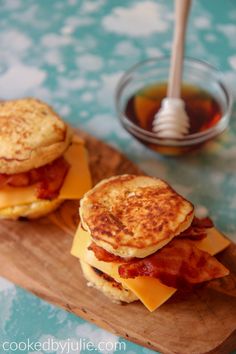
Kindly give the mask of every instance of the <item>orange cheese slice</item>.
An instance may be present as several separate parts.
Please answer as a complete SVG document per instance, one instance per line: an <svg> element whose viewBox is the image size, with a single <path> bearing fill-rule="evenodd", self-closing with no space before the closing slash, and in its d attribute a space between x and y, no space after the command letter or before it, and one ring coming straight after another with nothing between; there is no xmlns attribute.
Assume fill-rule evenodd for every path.
<svg viewBox="0 0 236 354"><path fill-rule="evenodd" d="M63 185L61 189L58 197L63 200L68 199L80 199L84 194L86 192L91 189L92 185L91 177L88 165L88 160L87 151L83 144L76 143L74 142L68 149L64 155L65 159L69 162L70 166L71 166L66 177Z"/></svg>
<svg viewBox="0 0 236 354"><path fill-rule="evenodd" d="M36 187L37 186L34 185L27 187L9 187L7 186L0 190L0 209L1 209L17 205L26 204L32 203L33 202L37 200L36 195Z"/></svg>
<svg viewBox="0 0 236 354"><path fill-rule="evenodd" d="M86 191L87 192L92 186L91 178L88 165L87 152L83 144L80 140L74 140L64 155L65 159L69 162L70 168L65 179L62 187L59 194L58 198L65 200L66 199L80 199ZM36 184L28 187L21 187L19 188L6 186L6 187L0 190L0 209L1 209L17 205L28 204L40 200L36 196Z"/></svg>
<svg viewBox="0 0 236 354"><path fill-rule="evenodd" d="M214 228L209 228L207 231L207 237L200 241L195 241L196 246L200 249L207 252L212 256L224 250L225 248L229 246L230 242L229 240L222 235L219 231Z"/></svg>
<svg viewBox="0 0 236 354"><path fill-rule="evenodd" d="M71 254L114 278L117 282L121 283L124 288L130 289L151 312L155 310L165 302L176 292L176 288L169 287L163 284L157 279L149 277L140 276L133 279L124 279L120 277L118 271L119 263L105 262L97 260L93 252L88 250L91 240L89 233L85 231L79 226L75 235L72 247ZM231 243L218 231L214 228L208 230L208 234L205 242L200 241L196 242L197 247L210 253L215 254L221 251ZM211 246L213 242L214 246Z"/></svg>

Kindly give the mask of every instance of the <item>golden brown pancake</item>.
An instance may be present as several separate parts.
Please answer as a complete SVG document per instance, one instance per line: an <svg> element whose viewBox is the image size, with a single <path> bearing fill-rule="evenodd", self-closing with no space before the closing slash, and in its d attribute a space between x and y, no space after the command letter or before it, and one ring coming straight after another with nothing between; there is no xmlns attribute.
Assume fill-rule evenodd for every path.
<svg viewBox="0 0 236 354"><path fill-rule="evenodd" d="M93 189L86 193L81 201L80 214L82 225L86 231L90 233L92 239L96 244L109 252L124 258L129 257L146 257L161 248L176 236L189 227L192 221L194 213L193 205L177 193L165 182L159 179L146 176L123 175L110 178L99 183Z"/></svg>
<svg viewBox="0 0 236 354"><path fill-rule="evenodd" d="M125 302L129 303L139 299L130 290L123 288L123 286L112 278L107 275L99 270L80 260L81 267L84 275L88 282L87 286L91 286L101 291L105 295L110 298L114 302Z"/></svg>
<svg viewBox="0 0 236 354"><path fill-rule="evenodd" d="M0 102L0 173L11 174L25 172L49 163L62 155L67 148L71 141L72 133L68 127L48 105L40 101L33 98L27 98L9 101Z"/></svg>
<svg viewBox="0 0 236 354"><path fill-rule="evenodd" d="M57 209L63 201L64 200L60 199L56 198L57 199L49 200L41 200L33 202L29 204L26 204L18 205L2 209L0 209L0 219L9 219L16 220L22 218L33 219L41 217L46 215Z"/></svg>

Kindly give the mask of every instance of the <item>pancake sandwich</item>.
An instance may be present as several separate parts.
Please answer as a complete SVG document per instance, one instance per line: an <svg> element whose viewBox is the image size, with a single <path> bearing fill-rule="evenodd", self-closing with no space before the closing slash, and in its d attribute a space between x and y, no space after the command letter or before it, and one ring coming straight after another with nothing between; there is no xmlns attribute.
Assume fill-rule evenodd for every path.
<svg viewBox="0 0 236 354"><path fill-rule="evenodd" d="M86 151L82 140L75 136L69 127L56 113L50 106L34 98L24 98L24 99L0 102L0 214L0 218L14 219L23 218L35 218L43 216L54 210L66 199L79 199L91 186L91 180L87 160Z"/></svg>
<svg viewBox="0 0 236 354"><path fill-rule="evenodd" d="M197 285L219 277L227 276L229 272L213 255L219 252L229 245L229 241L215 229L210 219L206 218L201 220L195 217L193 205L175 191L165 182L159 179L147 176L121 175L101 181L81 199L79 212L81 221L75 236L72 248L72 255L76 256L80 261L83 273L88 282L89 286L94 286L114 301L132 302L139 299L151 312L166 301L179 289L191 289Z"/></svg>

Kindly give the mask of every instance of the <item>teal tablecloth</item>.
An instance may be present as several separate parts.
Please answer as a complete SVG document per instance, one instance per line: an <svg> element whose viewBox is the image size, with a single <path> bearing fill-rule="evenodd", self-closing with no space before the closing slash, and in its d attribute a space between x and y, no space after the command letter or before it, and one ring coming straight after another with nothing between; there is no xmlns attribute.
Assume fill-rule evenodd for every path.
<svg viewBox="0 0 236 354"><path fill-rule="evenodd" d="M25 96L36 96L50 103L67 120L117 147L138 163L147 173L167 179L179 191L189 198L196 204L205 207L212 216L217 226L230 236L236 237L236 220L235 216L236 204L236 156L235 115L233 115L227 137L222 142L215 142L210 150L206 153L175 160L161 158L149 152L125 133L118 123L114 109L114 89L119 78L125 69L140 60L169 53L170 49L173 20L173 1L157 0L131 0L127 1L105 0L39 0L0 0L0 98L13 98ZM45 302L0 278L0 342L45 342L49 340L62 341L93 341L96 348L100 340L109 343L108 348L95 352L110 353L115 352L116 343L121 339ZM236 93L236 11L235 0L194 1L190 20L187 41L187 55L206 60L224 71L227 82ZM126 341L126 354L145 353L152 353L146 349ZM13 345L11 353L36 353L36 349L20 350ZM41 350L40 353L75 353L71 345L70 351L54 350ZM0 353L5 353L2 347Z"/></svg>

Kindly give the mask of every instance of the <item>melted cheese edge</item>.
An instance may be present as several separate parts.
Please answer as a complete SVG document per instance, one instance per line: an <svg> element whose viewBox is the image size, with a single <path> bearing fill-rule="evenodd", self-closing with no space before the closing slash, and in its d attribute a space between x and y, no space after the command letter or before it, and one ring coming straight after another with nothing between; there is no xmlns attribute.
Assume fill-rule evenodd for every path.
<svg viewBox="0 0 236 354"><path fill-rule="evenodd" d="M86 148L84 147L83 142L78 139L74 139L72 143L67 150L64 155L63 155L70 165L70 168L66 176L58 197L60 199L80 199L84 193L91 189L92 185L90 173L88 165L88 160ZM0 209L1 209L17 205L28 204L41 200L36 197L36 184L28 187L19 187L21 188L7 186L0 190Z"/></svg>
<svg viewBox="0 0 236 354"><path fill-rule="evenodd" d="M82 229L80 224L75 235L72 247L71 254L114 278L117 282L121 283L123 287L132 291L146 307L151 312L158 308L172 296L177 290L177 289L164 285L157 279L149 277L141 276L131 279L124 279L120 277L118 271L119 263L105 262L97 260L93 252L88 250L91 240L90 234ZM219 231L213 228L207 230L207 236L204 240L198 241L193 241L199 249L203 250L213 255L225 249L230 243Z"/></svg>

